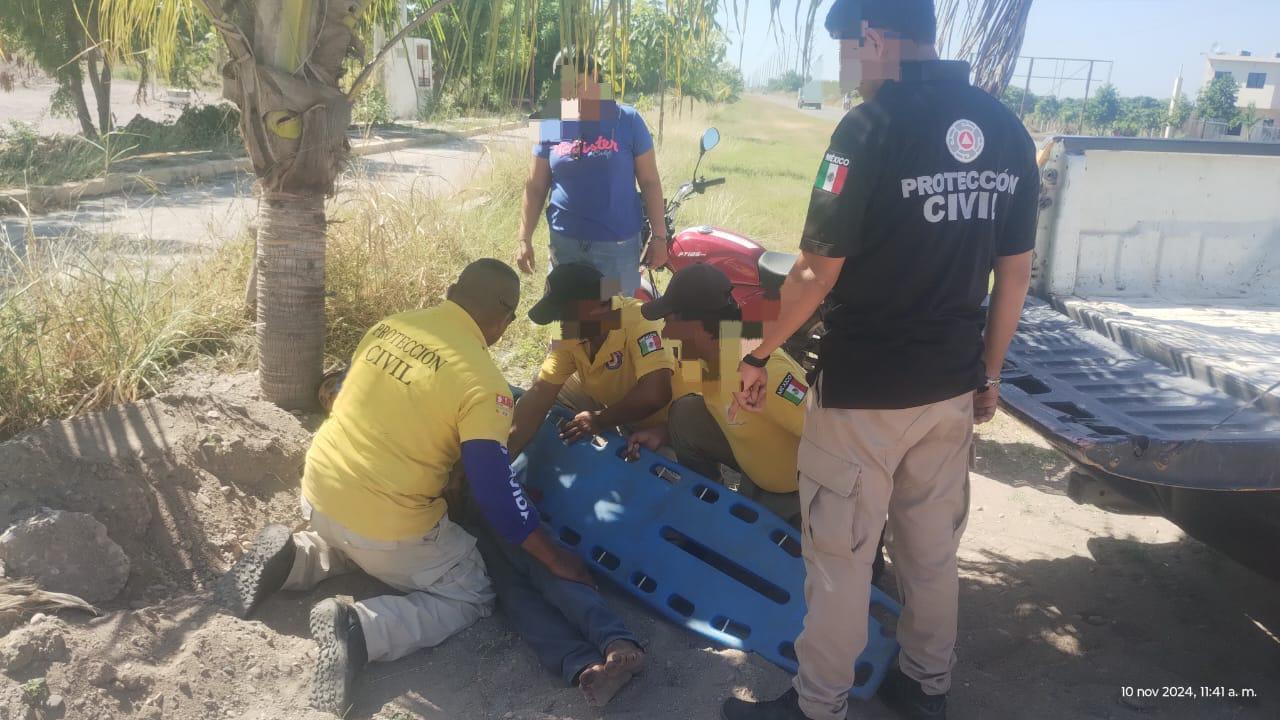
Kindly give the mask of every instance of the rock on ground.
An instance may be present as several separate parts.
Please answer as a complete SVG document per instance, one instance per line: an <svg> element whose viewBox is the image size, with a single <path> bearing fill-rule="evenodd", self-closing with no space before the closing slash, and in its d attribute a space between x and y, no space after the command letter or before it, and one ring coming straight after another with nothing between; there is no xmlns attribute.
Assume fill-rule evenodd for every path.
<svg viewBox="0 0 1280 720"><path fill-rule="evenodd" d="M129 578L130 562L123 550L108 535L106 527L86 513L44 509L34 516L19 522L0 535L0 557L5 561L7 572L34 579L46 590L72 594L90 602L110 601L121 591Z"/></svg>

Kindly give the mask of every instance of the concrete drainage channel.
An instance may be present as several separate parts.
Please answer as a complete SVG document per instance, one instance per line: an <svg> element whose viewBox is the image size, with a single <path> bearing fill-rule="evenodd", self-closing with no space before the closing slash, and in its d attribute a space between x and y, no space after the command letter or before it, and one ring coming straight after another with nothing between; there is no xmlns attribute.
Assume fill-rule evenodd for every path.
<svg viewBox="0 0 1280 720"><path fill-rule="evenodd" d="M205 161L184 165L157 168L137 173L125 174L110 174L104 177L52 186L31 186L27 188L0 191L0 213L40 212L74 206L83 199L156 188L177 183L212 179L220 176L253 170L249 157ZM471 129L458 133L439 131L430 134L353 142L351 156L356 157L384 153L411 147L422 147L442 144L452 140L514 129L525 126L527 121L519 120Z"/></svg>

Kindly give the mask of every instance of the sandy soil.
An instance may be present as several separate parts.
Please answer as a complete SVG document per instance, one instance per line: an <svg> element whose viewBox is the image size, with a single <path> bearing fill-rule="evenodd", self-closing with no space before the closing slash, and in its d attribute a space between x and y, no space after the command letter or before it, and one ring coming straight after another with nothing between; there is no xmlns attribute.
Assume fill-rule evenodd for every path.
<svg viewBox="0 0 1280 720"><path fill-rule="evenodd" d="M91 512L134 561L129 585L98 619L69 610L58 616L1 615L0 671L0 718L39 718L23 699L22 684L41 677L62 706L40 711L45 718L319 718L304 708L314 650L306 629L309 606L328 595L364 597L388 591L363 575L337 578L306 594L279 594L248 621L235 620L211 605L209 589L256 527L270 519L296 523L296 486L312 419L295 417L257 399L249 375L213 381L198 374L154 400L65 423L52 423L0 447L0 522L7 524L39 504ZM1233 564L1160 519L1115 515L1075 504L1065 496L1066 461L1023 427L1004 416L981 431L969 526L962 549L961 636L951 706L952 718L1280 718L1280 587ZM786 688L787 675L757 658L721 649L654 616L616 591L609 594L651 651L650 667L600 714L541 667L499 616L488 618L436 648L367 669L358 682L352 718L458 720L584 720L588 718L716 718L718 703L729 694L771 696ZM1253 700L1142 698L1141 689L1212 686L1258 693ZM856 703L849 717L892 718L878 702Z"/></svg>

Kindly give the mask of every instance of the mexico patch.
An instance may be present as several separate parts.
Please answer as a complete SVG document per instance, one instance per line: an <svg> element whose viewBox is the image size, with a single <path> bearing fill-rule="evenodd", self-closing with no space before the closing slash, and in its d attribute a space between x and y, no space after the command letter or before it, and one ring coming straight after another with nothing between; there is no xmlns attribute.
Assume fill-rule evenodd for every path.
<svg viewBox="0 0 1280 720"><path fill-rule="evenodd" d="M776 390L776 394L792 404L799 406L807 395L808 387L796 379L791 373L787 373Z"/></svg>
<svg viewBox="0 0 1280 720"><path fill-rule="evenodd" d="M514 400L509 396L501 394L496 394L496 405L498 412L504 416L510 416L514 407Z"/></svg>
<svg viewBox="0 0 1280 720"><path fill-rule="evenodd" d="M662 349L662 342L659 333L655 331L651 331L639 337L637 341L640 351L642 357Z"/></svg>
<svg viewBox="0 0 1280 720"><path fill-rule="evenodd" d="M850 163L848 158L838 153L829 152L824 156L824 160L819 169L815 182L815 188L839 196L845 183Z"/></svg>

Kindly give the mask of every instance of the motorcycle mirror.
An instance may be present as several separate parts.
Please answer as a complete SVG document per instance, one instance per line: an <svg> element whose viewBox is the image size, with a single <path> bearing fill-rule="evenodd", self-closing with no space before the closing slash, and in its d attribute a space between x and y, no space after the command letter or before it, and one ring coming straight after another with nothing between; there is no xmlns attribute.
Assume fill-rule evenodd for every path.
<svg viewBox="0 0 1280 720"><path fill-rule="evenodd" d="M717 146L720 140L720 136L718 130L713 127L707 129L701 138L700 145L700 150L703 154Z"/></svg>

